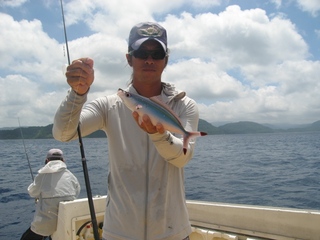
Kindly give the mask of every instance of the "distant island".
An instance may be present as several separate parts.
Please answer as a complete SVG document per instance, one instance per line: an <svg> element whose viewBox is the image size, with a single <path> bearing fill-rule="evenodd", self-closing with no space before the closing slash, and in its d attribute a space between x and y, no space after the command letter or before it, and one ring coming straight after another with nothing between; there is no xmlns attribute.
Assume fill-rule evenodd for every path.
<svg viewBox="0 0 320 240"><path fill-rule="evenodd" d="M248 121L242 121L234 123L230 123L217 127L214 126L210 123L200 118L198 129L205 132L209 135L228 134L245 134L266 133L289 132L309 132L320 131L320 120L313 123L304 125L303 127L299 127L286 129L280 129L272 128L270 124L266 125ZM53 124L45 126L29 127L24 127L12 129L0 129L0 140L18 139L22 138L21 134L21 130L25 139L49 139L53 138L52 133L52 128ZM99 130L85 137L88 138L105 138L106 136L103 131Z"/></svg>

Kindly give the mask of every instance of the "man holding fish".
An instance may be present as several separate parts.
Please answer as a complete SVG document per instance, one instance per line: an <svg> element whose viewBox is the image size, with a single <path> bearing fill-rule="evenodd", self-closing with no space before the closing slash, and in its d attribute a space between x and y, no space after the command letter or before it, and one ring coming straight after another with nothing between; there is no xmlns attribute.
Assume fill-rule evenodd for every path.
<svg viewBox="0 0 320 240"><path fill-rule="evenodd" d="M94 79L93 60L89 58L83 58L73 61L66 71L67 82L72 87L67 96L58 109L54 121L53 134L56 139L62 141L69 141L77 138L77 127L80 122L82 136L85 136L97 130L102 130L107 134L109 154L108 196L103 229L103 238L109 240L127 239L146 240L160 239L165 240L178 240L187 239L191 231L185 200L184 175L183 167L189 162L193 155L195 143L195 137L206 135L202 132L197 132L199 114L195 101L186 96L185 92L178 90L171 84L162 82L161 78L162 73L168 62L167 34L165 29L159 24L150 22L136 24L130 31L126 60L133 71L131 84L125 90L119 89L116 94L99 98L84 106L91 85Z"/></svg>

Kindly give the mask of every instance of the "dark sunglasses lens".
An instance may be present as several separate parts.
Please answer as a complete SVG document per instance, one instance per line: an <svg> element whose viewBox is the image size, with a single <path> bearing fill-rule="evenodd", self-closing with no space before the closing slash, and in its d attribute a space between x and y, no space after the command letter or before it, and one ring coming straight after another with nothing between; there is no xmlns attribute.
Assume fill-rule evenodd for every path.
<svg viewBox="0 0 320 240"><path fill-rule="evenodd" d="M160 50L161 51L157 50L159 51L155 51L151 53L152 58L156 60L159 60L164 58L165 56L165 52Z"/></svg>
<svg viewBox="0 0 320 240"><path fill-rule="evenodd" d="M166 54L165 53L165 52L160 50L152 51L141 50L137 50L133 52L133 54L135 58L146 59L151 55L151 57L155 60L159 60L164 58Z"/></svg>
<svg viewBox="0 0 320 240"><path fill-rule="evenodd" d="M148 52L141 50L137 50L133 52L134 57L136 58L143 59L147 59L148 57Z"/></svg>

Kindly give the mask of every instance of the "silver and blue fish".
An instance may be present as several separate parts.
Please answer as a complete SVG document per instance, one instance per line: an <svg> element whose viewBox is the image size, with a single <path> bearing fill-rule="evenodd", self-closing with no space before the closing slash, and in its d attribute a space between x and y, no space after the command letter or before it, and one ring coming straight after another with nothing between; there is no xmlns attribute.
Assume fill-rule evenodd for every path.
<svg viewBox="0 0 320 240"><path fill-rule="evenodd" d="M170 108L155 97L151 98L147 98L137 94L132 93L119 89L117 94L122 100L127 107L132 111L136 111L139 114L140 122L143 115L148 115L153 125L160 123L162 124L165 130L175 133L181 134L183 137L183 150L184 154L186 154L189 141L193 138L207 135L207 133L203 132L196 131L192 132L185 130L182 125L180 120Z"/></svg>

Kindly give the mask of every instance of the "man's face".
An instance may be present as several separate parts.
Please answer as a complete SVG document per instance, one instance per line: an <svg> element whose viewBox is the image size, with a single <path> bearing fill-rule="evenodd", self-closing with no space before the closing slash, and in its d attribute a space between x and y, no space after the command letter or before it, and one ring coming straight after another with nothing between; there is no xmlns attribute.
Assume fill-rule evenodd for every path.
<svg viewBox="0 0 320 240"><path fill-rule="evenodd" d="M165 54L163 49L159 42L151 40L144 42L138 50L140 54L133 54L131 57L131 65L133 69L133 81L142 81L147 84L149 83L161 81L161 75L166 65L167 61L167 55L162 59L157 59Z"/></svg>

